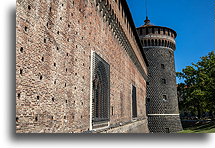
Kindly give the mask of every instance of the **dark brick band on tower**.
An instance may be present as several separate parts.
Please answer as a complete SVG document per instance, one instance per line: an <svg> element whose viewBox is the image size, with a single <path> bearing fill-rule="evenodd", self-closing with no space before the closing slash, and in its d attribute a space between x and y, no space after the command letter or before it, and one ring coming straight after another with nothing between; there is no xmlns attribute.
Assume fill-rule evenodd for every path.
<svg viewBox="0 0 215 148"><path fill-rule="evenodd" d="M145 25L142 26L136 29L138 33L142 43L143 49L150 66L148 67L149 75L148 73L147 92L147 104L148 124L150 132L155 133L174 133L178 131L182 130L181 122L179 115L177 95L176 80L175 68L174 57L174 51L176 48L176 44L175 39L177 35L175 31L169 28L165 27L151 25L148 16L145 21Z"/></svg>

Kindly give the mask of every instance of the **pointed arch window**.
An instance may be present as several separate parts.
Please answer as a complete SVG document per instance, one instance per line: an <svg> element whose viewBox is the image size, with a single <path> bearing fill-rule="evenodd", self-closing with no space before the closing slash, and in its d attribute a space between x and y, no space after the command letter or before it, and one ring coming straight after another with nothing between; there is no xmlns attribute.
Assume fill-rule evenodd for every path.
<svg viewBox="0 0 215 148"><path fill-rule="evenodd" d="M109 64L98 55L99 54L94 53L93 60L93 79L92 85L93 83L92 90L92 117L93 123L98 122L109 121L109 117L110 95L110 80L109 75L110 71Z"/></svg>

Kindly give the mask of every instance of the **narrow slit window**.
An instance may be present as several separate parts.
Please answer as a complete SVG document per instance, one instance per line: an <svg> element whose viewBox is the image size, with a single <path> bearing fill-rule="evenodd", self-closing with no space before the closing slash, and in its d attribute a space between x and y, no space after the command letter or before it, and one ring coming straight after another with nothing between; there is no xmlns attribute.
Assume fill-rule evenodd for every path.
<svg viewBox="0 0 215 148"><path fill-rule="evenodd" d="M142 32L142 28L140 28L140 35L144 34Z"/></svg>
<svg viewBox="0 0 215 148"><path fill-rule="evenodd" d="M132 118L136 118L137 116L137 106L136 93L136 87L132 85Z"/></svg>

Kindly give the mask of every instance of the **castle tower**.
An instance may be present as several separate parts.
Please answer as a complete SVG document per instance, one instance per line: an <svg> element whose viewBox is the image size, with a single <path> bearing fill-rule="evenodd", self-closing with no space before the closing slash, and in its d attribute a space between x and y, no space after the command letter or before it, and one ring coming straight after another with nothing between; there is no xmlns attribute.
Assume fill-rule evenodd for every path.
<svg viewBox="0 0 215 148"><path fill-rule="evenodd" d="M148 122L150 132L155 133L174 133L178 131L182 130L181 122L179 115L177 95L176 80L175 68L174 59L174 52L176 48L176 44L175 39L177 35L175 31L171 29L166 27L156 26L151 24L149 19L146 16L145 24L137 29L146 57L149 63L148 71L149 71L147 86L147 98L146 102L147 106Z"/></svg>

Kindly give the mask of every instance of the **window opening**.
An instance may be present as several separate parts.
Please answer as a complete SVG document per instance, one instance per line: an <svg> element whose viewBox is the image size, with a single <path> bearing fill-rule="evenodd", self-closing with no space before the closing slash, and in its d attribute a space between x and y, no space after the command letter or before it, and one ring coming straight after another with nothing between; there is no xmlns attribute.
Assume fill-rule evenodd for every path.
<svg viewBox="0 0 215 148"><path fill-rule="evenodd" d="M165 128L166 133L170 133L170 132L169 128Z"/></svg>
<svg viewBox="0 0 215 148"><path fill-rule="evenodd" d="M136 87L132 85L132 118L136 118L137 116L137 107L136 94Z"/></svg>
<svg viewBox="0 0 215 148"><path fill-rule="evenodd" d="M109 121L110 95L110 83L109 72L110 74L109 64L97 54L95 53L94 52L93 61L94 62L93 65L94 65L93 70L93 87L92 106L92 110L93 114L92 117L93 123L98 122Z"/></svg>
<svg viewBox="0 0 215 148"><path fill-rule="evenodd" d="M167 96L165 95L163 95L163 101L167 101Z"/></svg>
<svg viewBox="0 0 215 148"><path fill-rule="evenodd" d="M166 84L166 79L162 79L162 84Z"/></svg>
<svg viewBox="0 0 215 148"><path fill-rule="evenodd" d="M164 69L165 69L165 65L163 64L161 64L161 68Z"/></svg>

